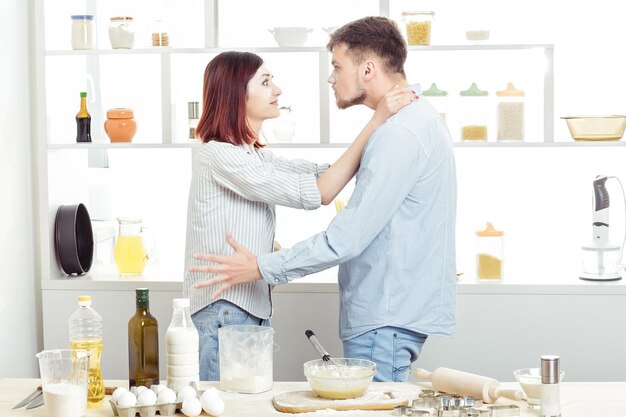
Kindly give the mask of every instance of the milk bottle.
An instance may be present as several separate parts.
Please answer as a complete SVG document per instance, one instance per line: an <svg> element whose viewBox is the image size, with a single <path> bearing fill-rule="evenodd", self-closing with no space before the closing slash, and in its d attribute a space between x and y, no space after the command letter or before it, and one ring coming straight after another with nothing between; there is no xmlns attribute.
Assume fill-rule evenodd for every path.
<svg viewBox="0 0 626 417"><path fill-rule="evenodd" d="M186 298L173 299L173 313L172 320L166 334L167 386L177 392L181 387L189 385L192 381L199 384L199 335L192 321L189 309L190 301Z"/></svg>

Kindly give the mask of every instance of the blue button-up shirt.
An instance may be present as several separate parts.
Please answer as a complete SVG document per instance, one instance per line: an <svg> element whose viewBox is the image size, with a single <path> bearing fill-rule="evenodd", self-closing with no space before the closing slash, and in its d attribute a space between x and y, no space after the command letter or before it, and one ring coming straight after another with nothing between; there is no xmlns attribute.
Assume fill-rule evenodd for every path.
<svg viewBox="0 0 626 417"><path fill-rule="evenodd" d="M455 328L456 283L455 236L456 201L456 176L451 137L445 123L428 101L421 97L393 116L376 130L364 150L353 193L344 209L337 214L326 230L285 250L259 256L258 265L264 279L271 284L281 284L339 264L340 316L340 338L346 340L373 329L385 326L399 327L429 335L452 336ZM420 86L411 86L417 92Z"/></svg>

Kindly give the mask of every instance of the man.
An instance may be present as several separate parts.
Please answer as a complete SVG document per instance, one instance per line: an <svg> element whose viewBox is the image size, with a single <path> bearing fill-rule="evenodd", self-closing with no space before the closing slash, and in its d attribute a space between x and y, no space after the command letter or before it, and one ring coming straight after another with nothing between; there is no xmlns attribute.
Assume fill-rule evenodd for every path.
<svg viewBox="0 0 626 417"><path fill-rule="evenodd" d="M376 381L407 381L411 363L417 359L428 335L450 336L454 333L456 293L455 237L456 197L456 177L451 138L443 120L426 100L421 98L402 109L376 130L364 150L353 193L347 206L337 214L326 230L287 249L257 257L242 247L230 235L227 239L236 252L230 256L200 255L196 257L218 265L193 267L192 271L218 273L214 277L196 286L221 284L219 294L237 284L263 279L270 284L278 285L339 264L340 316L340 333L346 357L370 359L377 363ZM343 26L332 35L328 47L332 54L333 70L329 78L339 109L362 104L374 109L391 88L407 85L403 67L407 56L406 45L395 22L383 17L366 17Z"/></svg>

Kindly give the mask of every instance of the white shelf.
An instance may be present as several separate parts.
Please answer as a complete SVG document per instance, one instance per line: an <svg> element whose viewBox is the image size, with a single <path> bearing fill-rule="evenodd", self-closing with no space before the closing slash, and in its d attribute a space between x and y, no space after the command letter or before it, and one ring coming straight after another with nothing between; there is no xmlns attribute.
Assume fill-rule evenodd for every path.
<svg viewBox="0 0 626 417"><path fill-rule="evenodd" d="M67 55L71 56L82 55L117 55L140 54L198 54L207 53L216 54L221 52L234 50L254 52L259 53L319 53L328 52L324 46L317 47L235 47L205 48L179 48L161 47L129 49L105 49L83 50L49 50L44 53L48 56L60 56ZM514 50L537 49L554 49L554 45L550 44L455 44L450 45L411 46L407 47L410 52L428 51L495 51Z"/></svg>
<svg viewBox="0 0 626 417"><path fill-rule="evenodd" d="M546 142L484 142L480 141L472 142L454 142L452 146L460 148L542 148L540 147L553 148L618 147L626 146L626 141L618 140L620 141L580 141ZM144 143L140 144L128 143L99 143L54 144L48 144L48 150L115 149L190 149L199 147L202 143ZM272 143L267 146L268 149L340 149L349 147L351 143Z"/></svg>

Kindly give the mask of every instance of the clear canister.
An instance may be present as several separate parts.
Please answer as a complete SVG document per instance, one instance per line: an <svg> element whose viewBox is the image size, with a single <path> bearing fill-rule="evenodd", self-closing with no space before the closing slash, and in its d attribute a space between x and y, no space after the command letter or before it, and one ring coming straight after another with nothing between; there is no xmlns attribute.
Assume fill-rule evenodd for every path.
<svg viewBox="0 0 626 417"><path fill-rule="evenodd" d="M166 47L170 45L170 41L169 36L166 29L166 26L163 21L157 19L152 26L151 45L154 47Z"/></svg>
<svg viewBox="0 0 626 417"><path fill-rule="evenodd" d="M437 87L436 83L432 83L430 87L426 90L422 91L421 95L427 97L430 102L433 106L446 122L447 119L448 107L448 92L441 90Z"/></svg>
<svg viewBox="0 0 626 417"><path fill-rule="evenodd" d="M525 110L524 100L525 94L522 90L517 90L512 83L508 83L506 89L495 93L498 101L497 108L497 139L500 141L524 141Z"/></svg>
<svg viewBox="0 0 626 417"><path fill-rule="evenodd" d="M94 43L94 27L93 23L94 17L93 15L72 15L71 18L72 23L71 32L71 45L73 50L88 50L93 49Z"/></svg>
<svg viewBox="0 0 626 417"><path fill-rule="evenodd" d="M496 230L492 224L488 222L485 229L476 232L477 238L477 256L476 260L477 268L477 278L480 280L500 280L503 276L503 271L502 267L503 263L503 231Z"/></svg>
<svg viewBox="0 0 626 417"><path fill-rule="evenodd" d="M489 105L488 92L479 89L476 83L472 83L468 89L460 92L461 100L461 139L465 141L479 140L486 141L488 138L488 131L487 127L488 123Z"/></svg>
<svg viewBox="0 0 626 417"><path fill-rule="evenodd" d="M134 21L133 17L111 17L109 27L109 37L112 49L132 49L134 45L135 36Z"/></svg>
<svg viewBox="0 0 626 417"><path fill-rule="evenodd" d="M403 19L406 27L407 41L408 45L430 45L432 24L434 17L434 12L430 11L407 11L402 13Z"/></svg>

